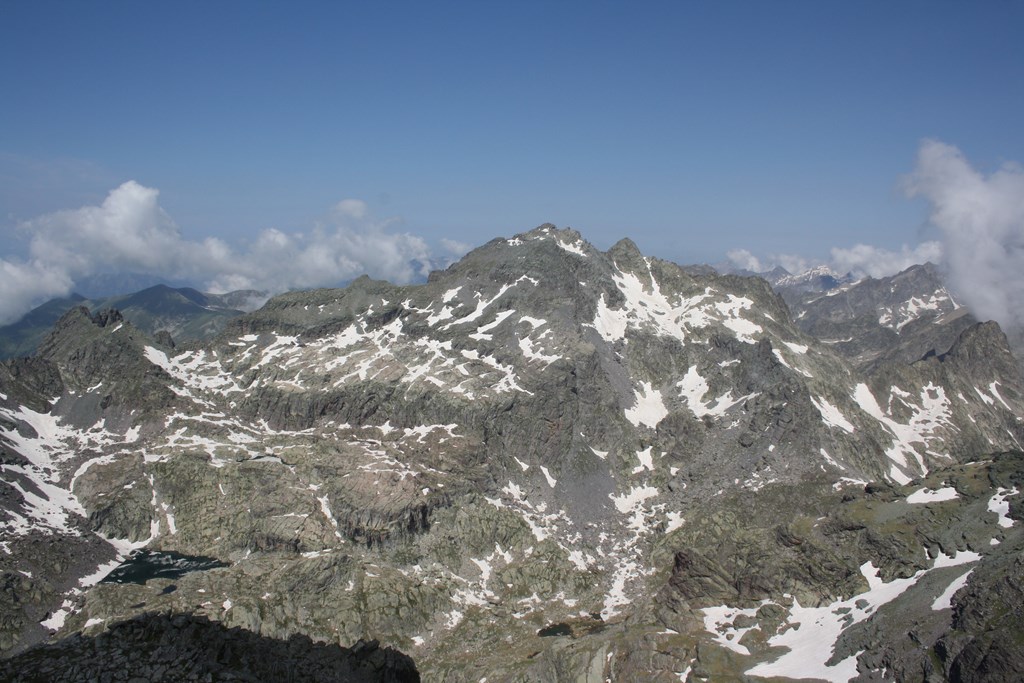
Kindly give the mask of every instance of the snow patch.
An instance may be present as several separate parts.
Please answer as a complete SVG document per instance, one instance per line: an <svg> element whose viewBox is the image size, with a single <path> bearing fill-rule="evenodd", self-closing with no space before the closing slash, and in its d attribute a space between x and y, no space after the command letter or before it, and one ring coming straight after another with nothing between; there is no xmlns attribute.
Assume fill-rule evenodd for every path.
<svg viewBox="0 0 1024 683"><path fill-rule="evenodd" d="M685 520L679 512L669 511L667 515L666 533L670 533L675 530L683 526Z"/></svg>
<svg viewBox="0 0 1024 683"><path fill-rule="evenodd" d="M630 408L625 410L625 415L628 421L636 427L643 425L653 428L667 415L668 411L664 404L661 391L654 389L649 382L641 382L641 389L635 392L635 404Z"/></svg>
<svg viewBox="0 0 1024 683"><path fill-rule="evenodd" d="M953 500L959 497L957 491L951 487L945 487L934 490L929 490L925 488L920 489L912 493L906 498L906 502L910 504L925 504Z"/></svg>
<svg viewBox="0 0 1024 683"><path fill-rule="evenodd" d="M730 390L715 399L705 402L704 398L709 390L709 386L705 378L698 373L697 366L693 365L676 385L679 389L681 397L685 400L690 410L698 419L706 415L715 416L722 416L732 407L744 401L754 397L756 393L733 398Z"/></svg>
<svg viewBox="0 0 1024 683"><path fill-rule="evenodd" d="M835 406L823 398L811 396L811 400L817 409L825 423L830 427L842 429L848 433L853 433L855 429L854 425L848 421L841 411Z"/></svg>
<svg viewBox="0 0 1024 683"><path fill-rule="evenodd" d="M540 470L541 470L548 484L552 489L557 485L557 480L551 476L548 470L545 466L540 466Z"/></svg>
<svg viewBox="0 0 1024 683"><path fill-rule="evenodd" d="M704 615L703 619L705 630L716 635L713 641L725 648L742 655L750 655L748 648L738 643L748 631L752 630L753 626L737 629L731 625L738 616L755 617L758 608L739 609L726 606L714 606L700 610Z"/></svg>
<svg viewBox="0 0 1024 683"><path fill-rule="evenodd" d="M648 486L639 487L633 486L630 491L619 496L613 494L609 494L616 508L620 513L625 514L637 511L643 504L647 500L659 495L659 491L656 487Z"/></svg>
<svg viewBox="0 0 1024 683"><path fill-rule="evenodd" d="M1019 490L1015 487L1011 489L1000 488L997 492L989 501L987 507L988 511L995 513L998 517L997 524L1003 528L1009 528L1013 526L1016 521L1008 516L1009 510L1009 505L1007 498L1018 495Z"/></svg>
<svg viewBox="0 0 1024 683"><path fill-rule="evenodd" d="M559 248L569 253L585 257L586 254L583 248L583 243L580 239L573 243L564 242L560 239L556 239L555 242Z"/></svg>
<svg viewBox="0 0 1024 683"><path fill-rule="evenodd" d="M628 328L651 330L656 334L684 341L690 331L718 323L732 331L739 340L750 343L756 342L751 335L761 332L762 328L742 316L742 312L750 309L753 303L750 299L729 295L716 301L714 290L709 287L701 294L688 297L664 294L650 267L650 262L646 262L648 272L644 278L632 272L613 273L612 278L625 300L620 308L612 309L607 305L604 293L599 300L593 326L606 341L613 342L623 339Z"/></svg>
<svg viewBox="0 0 1024 683"><path fill-rule="evenodd" d="M653 446L650 446L642 451L636 453L640 465L633 469L632 473L637 474L643 471L643 470L654 471L652 452Z"/></svg>
<svg viewBox="0 0 1024 683"><path fill-rule="evenodd" d="M538 361L548 365L562 357L558 355L548 355L544 353L536 348L537 342L529 337L523 337L519 339L519 347L524 356L529 359Z"/></svg>
<svg viewBox="0 0 1024 683"><path fill-rule="evenodd" d="M973 571L973 568L952 581L945 591L935 599L931 606L932 611L937 611L945 609L950 609L952 606L952 600L956 592L957 592L966 585L969 577Z"/></svg>

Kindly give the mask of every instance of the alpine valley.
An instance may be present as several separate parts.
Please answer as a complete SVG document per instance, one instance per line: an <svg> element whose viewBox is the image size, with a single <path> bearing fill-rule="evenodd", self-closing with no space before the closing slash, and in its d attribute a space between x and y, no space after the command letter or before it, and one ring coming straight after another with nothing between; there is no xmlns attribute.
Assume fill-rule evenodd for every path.
<svg viewBox="0 0 1024 683"><path fill-rule="evenodd" d="M977 321L948 294L934 268L921 265L887 280L850 281L732 276L646 257L627 239L602 253L573 232L547 225L509 239L494 239L420 285L401 287L363 277L344 289L292 292L228 321L214 340L172 343L169 336L150 337L115 310L68 309L33 356L0 363L0 649L0 678L19 680L282 680L284 668L296 680L573 681L1008 681L1024 672L1024 510L1024 379L998 324Z"/></svg>

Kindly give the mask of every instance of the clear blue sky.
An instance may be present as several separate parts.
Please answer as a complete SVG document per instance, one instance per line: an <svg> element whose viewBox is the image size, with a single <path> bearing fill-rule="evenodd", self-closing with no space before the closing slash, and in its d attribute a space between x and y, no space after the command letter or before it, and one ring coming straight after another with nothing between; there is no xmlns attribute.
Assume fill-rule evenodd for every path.
<svg viewBox="0 0 1024 683"><path fill-rule="evenodd" d="M0 9L0 227L9 238L0 255L25 246L12 226L43 213L97 203L127 179L160 191L159 202L189 240L215 235L230 241L248 240L264 227L303 232L341 198L363 199L375 217L402 219L395 228L435 241L443 237L474 244L550 222L576 228L601 248L630 235L644 251L682 262L719 262L730 249L826 256L830 247L863 242L891 249L920 239L927 207L902 197L898 179L913 169L920 140L931 137L956 146L982 171L1024 157L1024 3L1016 2L296 2L61 2L4 0Z"/></svg>

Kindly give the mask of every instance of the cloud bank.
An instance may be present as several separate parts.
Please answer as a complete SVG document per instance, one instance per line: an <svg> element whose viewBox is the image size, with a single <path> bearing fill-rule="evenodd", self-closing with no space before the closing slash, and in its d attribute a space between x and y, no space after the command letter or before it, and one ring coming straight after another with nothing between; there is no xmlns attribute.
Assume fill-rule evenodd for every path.
<svg viewBox="0 0 1024 683"><path fill-rule="evenodd" d="M831 253L831 268L842 274L848 273L876 278L884 277L895 274L914 265L927 262L942 263L944 251L943 244L937 241L926 241L912 248L904 244L898 252L863 244L858 244L849 248L832 248Z"/></svg>
<svg viewBox="0 0 1024 683"><path fill-rule="evenodd" d="M48 214L19 224L18 230L29 237L28 259L0 258L0 323L11 322L42 301L71 293L77 279L99 273L115 271L139 272L170 279L193 281L214 294L240 289L258 289L275 293L292 289L335 285L365 273L401 284L425 275L436 258L422 237L391 230L394 221L374 221L365 202L348 198L335 205L308 233L287 233L274 228L262 230L245 248L236 248L215 236L197 241L185 239L171 217L158 205L159 191L130 181L111 191L102 204ZM456 256L467 246L448 241L442 246Z"/></svg>
<svg viewBox="0 0 1024 683"><path fill-rule="evenodd" d="M928 262L943 263L944 245L938 241L926 241L912 248L906 245L895 251L864 244L858 244L852 247L835 247L830 250L831 260L824 264L793 254L770 254L762 259L745 249L731 250L727 255L729 262L733 267L757 273L764 273L780 266L794 275L820 265L826 265L835 272L843 275L850 273L857 277L868 277L879 278L893 275L914 265Z"/></svg>
<svg viewBox="0 0 1024 683"><path fill-rule="evenodd" d="M973 168L956 147L935 140L926 140L921 144L915 170L905 181L908 195L925 197L931 205L930 222L941 232L946 264L952 286L979 318L996 320L1005 326L1019 328L1024 326L1024 170L1017 163L1007 163L987 176Z"/></svg>
<svg viewBox="0 0 1024 683"><path fill-rule="evenodd" d="M791 254L771 254L764 258L759 258L746 249L736 249L728 252L727 257L730 263L736 268L756 273L762 273L772 270L777 267L781 267L791 273L798 273L808 269L813 266L808 260L800 256Z"/></svg>

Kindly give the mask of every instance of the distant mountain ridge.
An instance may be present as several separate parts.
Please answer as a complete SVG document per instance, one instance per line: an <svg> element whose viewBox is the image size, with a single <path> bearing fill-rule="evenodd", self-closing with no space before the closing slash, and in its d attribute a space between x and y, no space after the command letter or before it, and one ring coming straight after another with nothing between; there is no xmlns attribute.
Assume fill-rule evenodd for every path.
<svg viewBox="0 0 1024 683"><path fill-rule="evenodd" d="M941 353L952 345L959 334L979 321L956 300L944 283L939 269L932 263L916 265L889 277L839 281L834 285L820 290L796 288L783 284L777 288L791 309L796 323L801 329L826 343L858 365L868 367L891 360L911 362L930 352Z"/></svg>
<svg viewBox="0 0 1024 683"><path fill-rule="evenodd" d="M763 275L779 292L825 292L856 281L853 274L839 275L827 266L818 266L796 274L790 274L783 269L778 268Z"/></svg>
<svg viewBox="0 0 1024 683"><path fill-rule="evenodd" d="M776 290L794 292L824 292L839 286L857 281L853 274L840 275L826 265L821 264L796 273L792 273L782 266L776 266L769 270L763 271L755 271L744 268L738 268L727 263L709 267L723 274L730 274L751 277L760 277L767 280Z"/></svg>
<svg viewBox="0 0 1024 683"><path fill-rule="evenodd" d="M167 332L175 341L202 340L216 336L231 319L256 308L266 301L267 294L253 290L241 290L220 295L205 293L189 287L174 288L167 285L159 284L132 293L93 299L74 293L67 297L53 299L32 310L17 322L0 327L0 359L32 355L57 321L70 309L81 305L93 312L108 308L115 308L138 329L152 336L159 332Z"/></svg>

